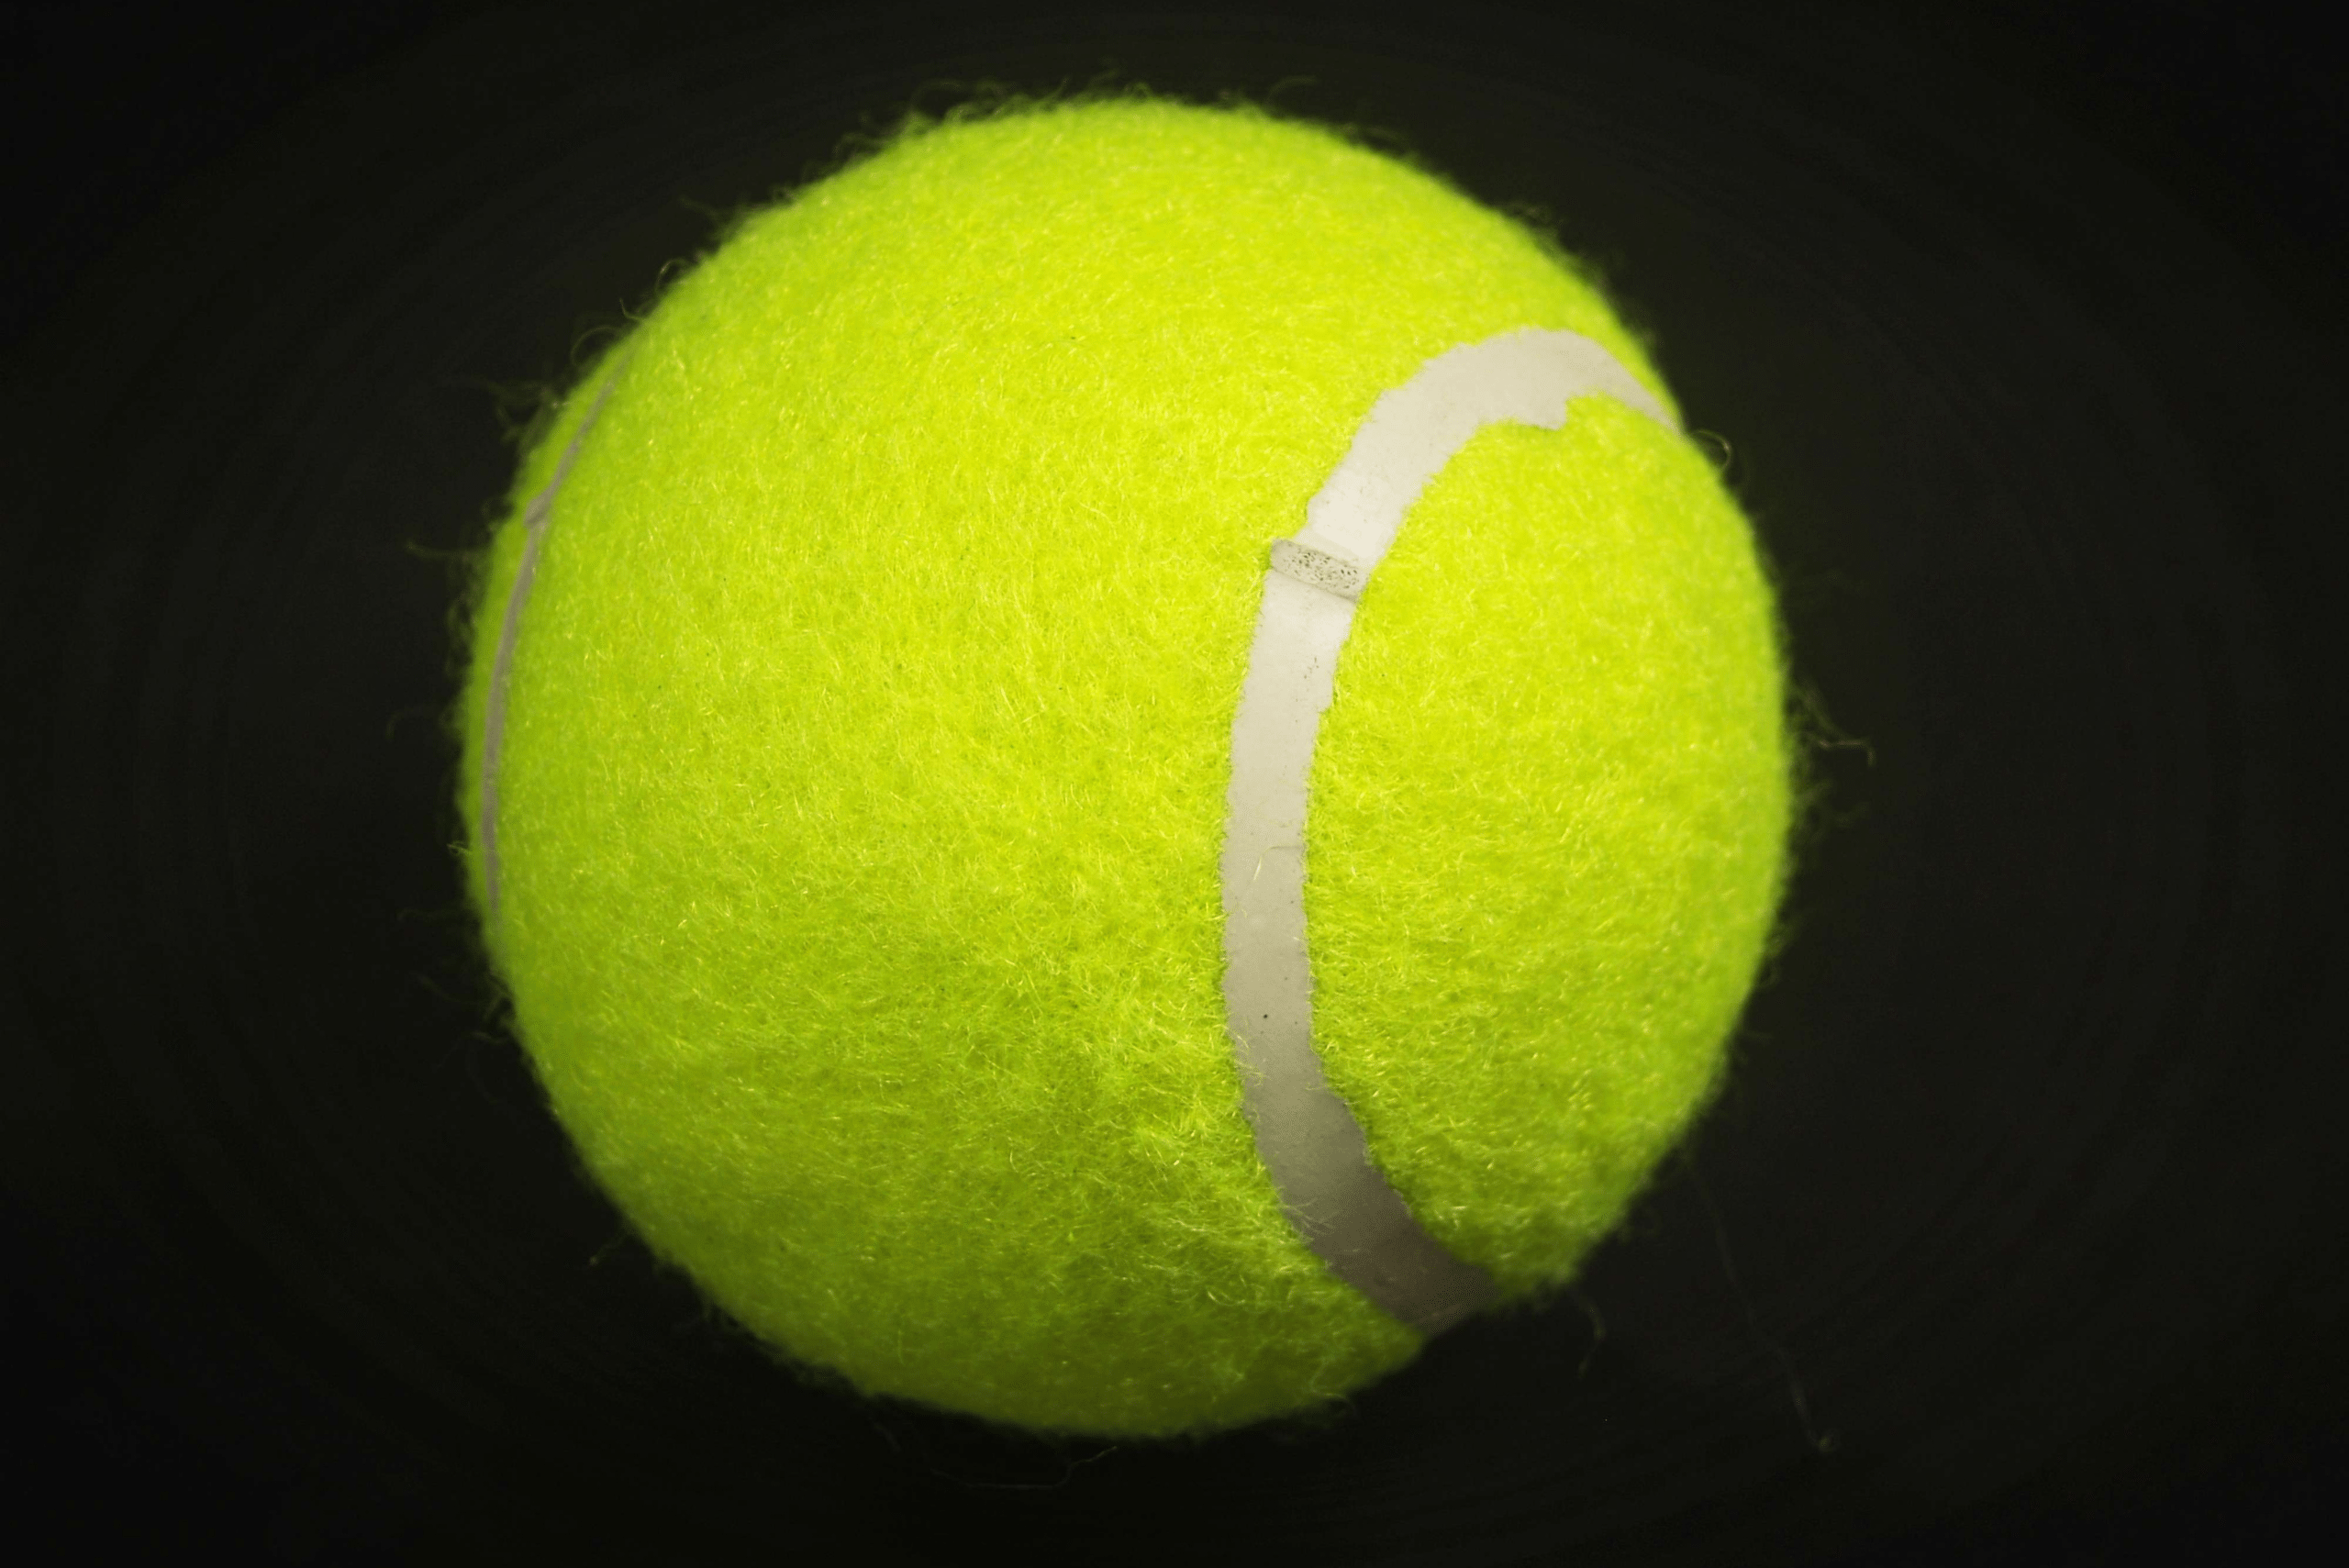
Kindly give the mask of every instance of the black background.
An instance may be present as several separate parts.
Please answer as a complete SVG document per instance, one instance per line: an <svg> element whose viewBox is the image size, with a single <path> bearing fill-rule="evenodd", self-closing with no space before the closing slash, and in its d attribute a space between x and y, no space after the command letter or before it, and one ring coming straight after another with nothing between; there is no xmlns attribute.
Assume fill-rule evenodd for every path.
<svg viewBox="0 0 2349 1568"><path fill-rule="evenodd" d="M1350 1562L2140 1561L2321 1544L2348 1471L2341 883L2331 534L2339 522L2348 136L2317 17L2244 5L1705 6L1301 7L1240 14L874 6L807 17L769 6L6 8L6 680L7 1257L0 1466L14 1560L225 1553L236 1562L972 1560ZM783 1375L628 1240L540 1107L469 940L449 845L446 606L536 397L736 207L830 164L847 134L989 81L1040 90L1106 76L1208 97L1230 90L1377 129L1489 200L1535 208L1603 268L1750 506L1780 574L1820 789L1786 948L1751 1011L1730 1094L1568 1301L1461 1330L1330 1423L1165 1449L1049 1441L853 1398Z"/></svg>

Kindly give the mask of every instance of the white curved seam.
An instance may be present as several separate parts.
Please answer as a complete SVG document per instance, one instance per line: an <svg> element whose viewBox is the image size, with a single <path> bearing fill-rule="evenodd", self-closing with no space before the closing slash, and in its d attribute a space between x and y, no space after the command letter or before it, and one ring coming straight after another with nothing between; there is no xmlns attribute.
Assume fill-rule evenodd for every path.
<svg viewBox="0 0 2349 1568"><path fill-rule="evenodd" d="M483 759L480 772L477 838L483 861L485 910L493 917L498 910L500 884L497 847L497 783L513 658L522 609L533 588L538 562L555 498L567 477L586 435L601 413L623 364L607 378L560 457L553 475L528 505L523 520L526 537L521 559L506 603L484 706Z"/></svg>
<svg viewBox="0 0 2349 1568"><path fill-rule="evenodd" d="M1492 1300L1496 1287L1485 1271L1454 1256L1430 1234L1372 1162L1360 1121L1328 1082L1313 1042L1311 975L1303 903L1308 785L1319 720L1331 700L1336 662L1352 626L1357 600L1423 488L1483 425L1507 420L1560 429L1573 397L1601 393L1677 431L1664 405L1600 344L1573 332L1523 328L1445 351L1376 401L1292 539L1275 541L1234 726L1222 861L1226 1018L1258 1151L1298 1233L1334 1272L1397 1319L1432 1335Z"/></svg>

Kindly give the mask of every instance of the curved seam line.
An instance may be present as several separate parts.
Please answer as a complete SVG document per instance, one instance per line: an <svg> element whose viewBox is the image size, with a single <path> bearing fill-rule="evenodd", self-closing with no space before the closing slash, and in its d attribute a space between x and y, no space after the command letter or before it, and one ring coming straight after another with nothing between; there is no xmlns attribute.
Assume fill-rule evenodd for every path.
<svg viewBox="0 0 2349 1568"><path fill-rule="evenodd" d="M1606 394L1676 433L1679 427L1658 399L1600 344L1573 332L1521 328L1445 351L1376 400L1339 465L1307 507L1307 527L1271 545L1258 620L1233 723L1227 824L1222 856L1226 1021L1258 1151L1292 1226L1333 1272L1401 1322L1433 1335L1494 1299L1498 1290L1487 1272L1453 1254L1426 1229L1370 1157L1366 1137L1352 1108L1329 1083L1313 1040L1311 973L1303 906L1308 785L1319 722L1334 694L1334 672L1363 590L1422 491L1485 424L1510 421L1562 429L1575 396Z"/></svg>

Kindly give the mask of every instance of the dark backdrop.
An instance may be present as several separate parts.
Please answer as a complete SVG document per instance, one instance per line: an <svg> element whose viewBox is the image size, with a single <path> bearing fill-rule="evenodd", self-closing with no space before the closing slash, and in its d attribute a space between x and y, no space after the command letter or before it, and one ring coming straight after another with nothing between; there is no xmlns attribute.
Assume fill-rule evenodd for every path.
<svg viewBox="0 0 2349 1568"><path fill-rule="evenodd" d="M2344 1464L2342 853L2330 556L2343 441L2344 116L2316 18L2262 6L1656 4L1630 6L1299 6L1238 14L978 7L283 6L0 9L6 129L4 799L10 984L0 994L6 1319L0 1327L0 1549L20 1562L126 1556L316 1562L552 1559L1373 1562L2099 1561L2272 1552L2330 1537ZM1380 130L1490 201L1534 208L1603 267L1749 505L1780 574L1821 795L1791 905L1792 940L1752 1007L1725 1101L1566 1301L1460 1331L1323 1429L1255 1430L1179 1450L1048 1442L806 1386L780 1373L628 1240L538 1103L470 942L450 851L447 603L535 397L735 208L829 162L845 135L984 82L1041 89L1111 78L1207 96L1232 90Z"/></svg>

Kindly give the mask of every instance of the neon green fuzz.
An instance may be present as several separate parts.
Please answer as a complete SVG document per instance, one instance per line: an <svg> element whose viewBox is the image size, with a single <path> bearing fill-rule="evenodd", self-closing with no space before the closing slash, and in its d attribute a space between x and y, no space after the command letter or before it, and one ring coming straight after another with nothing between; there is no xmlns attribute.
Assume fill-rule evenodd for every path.
<svg viewBox="0 0 2349 1568"><path fill-rule="evenodd" d="M1038 1428L1139 1436L1226 1427L1329 1401L1407 1362L1419 1340L1330 1274L1294 1231L1255 1153L1222 1012L1219 862L1231 728L1272 539L1292 534L1374 401L1442 350L1527 326L1591 336L1662 393L1640 346L1553 248L1431 177L1323 131L1257 114L1129 99L973 116L920 130L746 221L584 380L527 460L484 564L462 706L463 819L476 821L490 668L524 542L520 519L607 380L611 388L555 501L514 652L498 778L499 903L487 911L479 845L466 846L473 889L524 1044L586 1164L650 1244L766 1342L863 1388ZM1386 1173L1431 1233L1521 1301L1566 1280L1707 1098L1769 935L1784 869L1790 772L1773 606L1747 525L1696 449L1609 399L1576 399L1564 430L1487 427L1425 491L1362 599L1312 772L1307 895L1319 1050Z"/></svg>

